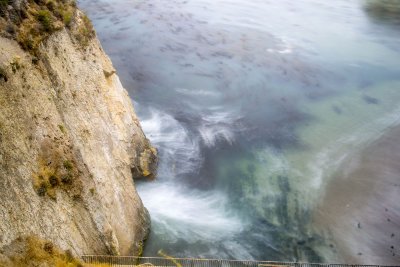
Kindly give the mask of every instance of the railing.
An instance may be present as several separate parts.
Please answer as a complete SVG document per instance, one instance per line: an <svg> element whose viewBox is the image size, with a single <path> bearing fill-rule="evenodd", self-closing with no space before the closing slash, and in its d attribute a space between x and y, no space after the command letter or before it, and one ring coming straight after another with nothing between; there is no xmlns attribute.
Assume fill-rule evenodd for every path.
<svg viewBox="0 0 400 267"><path fill-rule="evenodd" d="M110 266L116 266L127 267L131 266L150 267L390 267L383 265L368 265L334 264L308 263L292 262L259 261L222 260L212 259L189 259L166 257L167 258L151 257L143 257L121 256L110 256L90 255L82 256L82 260L90 266L90 264L107 264Z"/></svg>

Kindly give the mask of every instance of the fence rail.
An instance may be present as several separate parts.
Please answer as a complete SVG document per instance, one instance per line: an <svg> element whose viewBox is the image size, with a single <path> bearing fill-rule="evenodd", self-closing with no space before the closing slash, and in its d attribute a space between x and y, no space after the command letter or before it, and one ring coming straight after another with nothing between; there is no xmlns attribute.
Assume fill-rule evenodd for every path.
<svg viewBox="0 0 400 267"><path fill-rule="evenodd" d="M230 260L204 259L194 259L174 258L170 257L166 258L156 257L144 257L122 256L112 256L90 255L82 256L82 260L90 266L90 264L106 264L117 267L117 266L126 267L132 266L151 267L390 267L386 265L365 265L343 264L333 264L311 263L289 262L263 261L252 261Z"/></svg>

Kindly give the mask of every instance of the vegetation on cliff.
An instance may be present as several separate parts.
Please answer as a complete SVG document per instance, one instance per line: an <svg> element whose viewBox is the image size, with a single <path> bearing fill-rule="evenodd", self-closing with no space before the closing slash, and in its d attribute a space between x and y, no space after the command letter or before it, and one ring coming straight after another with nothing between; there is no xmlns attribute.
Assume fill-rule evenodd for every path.
<svg viewBox="0 0 400 267"><path fill-rule="evenodd" d="M77 5L75 0L52 0L48 1L42 0L1 0L0 5L0 35L7 38L17 40L23 49L30 52L34 56L38 57L38 47L41 42L45 40L54 32L62 29L65 27L69 28L72 24L72 20L78 19L77 14ZM86 46L89 40L95 36L94 30L86 14L83 18L83 24L75 34L75 38L80 42L82 46Z"/></svg>
<svg viewBox="0 0 400 267"><path fill-rule="evenodd" d="M78 260L73 257L70 251L61 252L54 247L53 243L45 241L33 236L21 237L17 239L5 249L4 254L7 255L7 258L0 257L0 266L39 266L76 267L85 266Z"/></svg>
<svg viewBox="0 0 400 267"><path fill-rule="evenodd" d="M21 237L17 239L5 249L4 254L8 257L3 257L0 253L0 266L6 266L10 267L15 266L17 267L22 266L44 266L67 267L108 267L108 264L87 264L76 258L72 254L70 250L63 252L57 249L52 242L47 241L40 239L35 236L30 236L26 237Z"/></svg>
<svg viewBox="0 0 400 267"><path fill-rule="evenodd" d="M110 61L96 37L88 17L77 10L76 1L0 0L0 201L2 205L0 216L0 261L9 259L6 254L7 247L16 242L28 250L31 240L23 236L37 236L63 250L69 250L76 256L87 254L138 255L149 232L150 218L135 189L131 169L135 170L137 176L151 177L155 175L157 160L156 152L143 133L127 93L121 84ZM65 253L53 253L63 262ZM57 266L56 259L44 266ZM25 260L25 256L20 256L21 263Z"/></svg>
<svg viewBox="0 0 400 267"><path fill-rule="evenodd" d="M73 154L70 149L62 148L64 144L60 143L56 144L48 141L42 144L42 150L41 154L38 158L38 172L33 175L34 181L34 186L37 192L41 196L48 195L51 199L56 200L56 190L61 189L72 194L71 197L78 199L81 197L82 185L79 179L79 170L75 167L76 163Z"/></svg>

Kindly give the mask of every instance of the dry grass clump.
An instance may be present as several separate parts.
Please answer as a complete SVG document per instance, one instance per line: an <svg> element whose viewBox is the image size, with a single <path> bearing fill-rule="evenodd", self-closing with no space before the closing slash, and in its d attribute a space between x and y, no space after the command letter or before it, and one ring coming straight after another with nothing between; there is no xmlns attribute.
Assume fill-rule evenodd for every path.
<svg viewBox="0 0 400 267"><path fill-rule="evenodd" d="M79 199L82 188L81 183L79 179L80 173L76 165L76 163L71 152L66 148L53 143L47 139L42 145L42 152L38 159L38 171L33 175L34 183L34 188L39 196L49 196L51 199L56 200L56 192L58 189L62 189L70 193L74 199Z"/></svg>
<svg viewBox="0 0 400 267"><path fill-rule="evenodd" d="M25 0L19 10L14 8L10 9L5 4L0 7L2 9L0 21L0 31L4 36L16 39L20 43L21 47L37 57L38 53L38 47L39 43L46 39L55 31L62 29L65 25L64 18L67 16L71 17L71 15L75 12L76 6L73 5L71 1L53 1Z"/></svg>
<svg viewBox="0 0 400 267"><path fill-rule="evenodd" d="M67 267L81 267L85 266L77 259L73 257L70 251L62 252L56 249L52 243L39 239L40 238L29 236L31 237L19 238L11 245L10 250L7 254L9 254L8 257L14 266L44 266Z"/></svg>
<svg viewBox="0 0 400 267"><path fill-rule="evenodd" d="M76 14L77 5L75 0L23 0L19 9L13 8L9 9L11 3L6 0L0 0L0 35L17 40L21 47L35 56L36 61L39 56L38 49L40 43L45 40L54 32L62 29L65 27L70 28L72 22L77 19ZM82 25L80 26L76 35L82 46L86 46L88 42L94 35L94 30L90 21L87 16L84 16Z"/></svg>
<svg viewBox="0 0 400 267"><path fill-rule="evenodd" d="M90 20L87 15L88 14L84 14L82 19L83 21L82 26L78 29L78 33L75 36L76 39L80 42L82 46L87 46L88 42L95 36L95 32Z"/></svg>
<svg viewBox="0 0 400 267"><path fill-rule="evenodd" d="M7 64L10 66L13 73L17 73L15 72L20 69L25 67L23 63L21 62L20 61L21 58L18 56L14 56L12 61L9 63Z"/></svg>
<svg viewBox="0 0 400 267"><path fill-rule="evenodd" d="M18 238L8 246L4 248L4 250L0 255L0 266L20 267L25 266L43 266L66 267L109 267L112 265L106 264L87 264L82 262L73 256L70 250L63 252L54 247L53 243L38 238L34 236L27 237L22 237Z"/></svg>

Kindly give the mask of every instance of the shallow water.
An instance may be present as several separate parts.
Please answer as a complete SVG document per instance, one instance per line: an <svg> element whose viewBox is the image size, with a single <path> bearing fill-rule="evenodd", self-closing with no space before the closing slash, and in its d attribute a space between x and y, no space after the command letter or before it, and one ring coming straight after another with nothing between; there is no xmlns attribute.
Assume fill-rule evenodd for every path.
<svg viewBox="0 0 400 267"><path fill-rule="evenodd" d="M333 241L316 233L311 219L315 208L324 196L330 178L347 161L400 122L400 31L396 27L380 24L368 17L358 0L319 1L315 0L288 1L244 0L170 0L80 0L78 5L89 13L105 51L111 58L124 86L129 92L145 133L159 152L160 159L159 174L156 182L136 182L138 190L152 217L152 231L143 255L156 256L159 249L176 257L276 260L343 261Z"/></svg>

